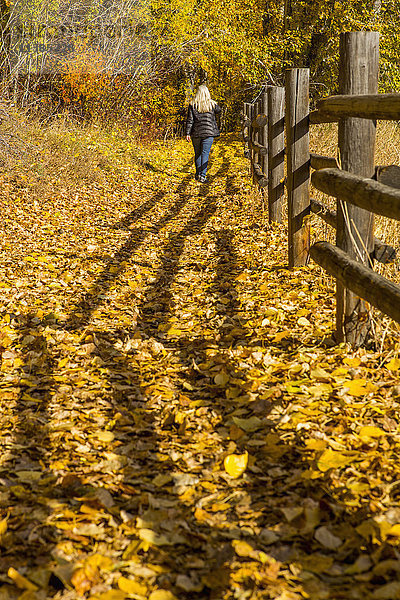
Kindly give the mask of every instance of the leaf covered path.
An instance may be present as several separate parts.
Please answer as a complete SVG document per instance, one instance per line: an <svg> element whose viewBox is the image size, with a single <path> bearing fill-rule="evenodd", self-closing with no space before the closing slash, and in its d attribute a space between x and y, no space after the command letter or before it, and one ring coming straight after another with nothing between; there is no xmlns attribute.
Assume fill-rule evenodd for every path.
<svg viewBox="0 0 400 600"><path fill-rule="evenodd" d="M267 226L260 201L252 193L240 142L224 136L214 147L210 184L200 186L193 180L191 148L183 142L136 151L122 138L105 143L89 137L79 140L82 162L71 154L64 166L60 157L52 173L43 175L36 164L3 177L1 357L0 570L0 599L43 600L50 597L65 598L180 600L373 598L393 600L400 597L398 541L400 537L398 400L396 344L387 337L384 354L362 351L351 353L329 344L333 314L333 292L317 267L287 270L285 228ZM248 461L245 472L235 479L224 470L224 458L234 455ZM94 171L81 172L89 157Z"/></svg>

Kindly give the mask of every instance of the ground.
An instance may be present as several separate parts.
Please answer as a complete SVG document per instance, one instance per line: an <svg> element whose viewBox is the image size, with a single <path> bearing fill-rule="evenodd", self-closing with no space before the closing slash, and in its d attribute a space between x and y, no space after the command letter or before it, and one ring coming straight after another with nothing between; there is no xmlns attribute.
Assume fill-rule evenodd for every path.
<svg viewBox="0 0 400 600"><path fill-rule="evenodd" d="M214 146L208 185L194 182L191 147L184 140L141 146L118 134L52 132L41 147L38 136L33 158L2 172L2 183L1 362L0 565L0 600L29 600L91 598L99 600L140 599L160 600L357 599L394 600L400 597L399 427L398 341L394 332L382 334L375 348L355 351L333 343L334 285L315 264L289 271L285 225L268 225L263 199L254 192L240 140L224 135Z"/></svg>

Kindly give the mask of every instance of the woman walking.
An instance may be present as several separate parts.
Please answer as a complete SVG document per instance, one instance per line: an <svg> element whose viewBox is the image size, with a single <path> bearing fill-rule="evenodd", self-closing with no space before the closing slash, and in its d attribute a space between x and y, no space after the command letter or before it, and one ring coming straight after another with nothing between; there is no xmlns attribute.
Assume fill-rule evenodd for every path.
<svg viewBox="0 0 400 600"><path fill-rule="evenodd" d="M214 138L220 135L215 115L221 112L221 109L215 101L211 99L210 93L206 84L200 84L193 100L189 105L188 110L186 128L186 137L187 141L192 140L195 154L195 164L196 170L195 179L202 183L207 182L206 175L210 151Z"/></svg>

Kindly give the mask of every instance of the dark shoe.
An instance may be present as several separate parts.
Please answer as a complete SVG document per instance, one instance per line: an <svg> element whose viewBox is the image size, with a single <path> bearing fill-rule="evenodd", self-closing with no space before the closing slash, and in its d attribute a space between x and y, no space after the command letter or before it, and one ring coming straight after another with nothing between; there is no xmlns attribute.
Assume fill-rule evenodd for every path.
<svg viewBox="0 0 400 600"><path fill-rule="evenodd" d="M198 181L200 181L200 183L204 183L208 182L208 181L207 177L203 176L199 176Z"/></svg>

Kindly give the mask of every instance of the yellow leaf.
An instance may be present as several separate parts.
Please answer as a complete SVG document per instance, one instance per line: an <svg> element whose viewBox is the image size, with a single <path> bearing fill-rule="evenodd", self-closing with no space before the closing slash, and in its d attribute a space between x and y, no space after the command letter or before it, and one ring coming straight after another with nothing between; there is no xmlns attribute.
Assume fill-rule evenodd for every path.
<svg viewBox="0 0 400 600"><path fill-rule="evenodd" d="M391 371L397 371L400 367L400 359L398 358L393 358L385 365L387 369L388 369Z"/></svg>
<svg viewBox="0 0 400 600"><path fill-rule="evenodd" d="M121 590L109 590L98 595L90 596L90 600L126 600L127 597L126 593Z"/></svg>
<svg viewBox="0 0 400 600"><path fill-rule="evenodd" d="M305 317L303 316L298 319L297 324L301 326L305 326L306 327L311 325L310 321Z"/></svg>
<svg viewBox="0 0 400 600"><path fill-rule="evenodd" d="M216 385L222 386L226 385L229 381L229 377L227 373L223 371L219 372L214 378L214 381Z"/></svg>
<svg viewBox="0 0 400 600"><path fill-rule="evenodd" d="M177 600L176 596L171 592L167 590L154 590L150 595L148 599L149 600Z"/></svg>
<svg viewBox="0 0 400 600"><path fill-rule="evenodd" d="M396 524L392 526L388 532L388 534L393 536L400 537L400 524Z"/></svg>
<svg viewBox="0 0 400 600"><path fill-rule="evenodd" d="M146 528L140 528L138 534L140 539L150 544L157 546L172 545L181 543L185 543L185 539L180 534L176 533L172 533L168 534L168 538L166 535L160 534L153 530Z"/></svg>
<svg viewBox="0 0 400 600"><path fill-rule="evenodd" d="M305 445L306 443L306 448L309 450L314 450L321 451L325 449L327 445L327 441L320 439L316 439L312 438L307 440L306 439Z"/></svg>
<svg viewBox="0 0 400 600"><path fill-rule="evenodd" d="M85 562L85 563L103 570L110 570L113 568L114 564L113 560L110 558L96 553L96 554L89 556Z"/></svg>
<svg viewBox="0 0 400 600"><path fill-rule="evenodd" d="M361 362L360 358L356 357L346 357L343 362L349 366L352 367L356 367L360 365L361 363Z"/></svg>
<svg viewBox="0 0 400 600"><path fill-rule="evenodd" d="M112 442L115 438L115 436L113 432L109 431L104 431L100 430L96 432L95 431L94 435L99 441L107 443L108 442Z"/></svg>
<svg viewBox="0 0 400 600"><path fill-rule="evenodd" d="M286 337L289 337L291 334L291 332L286 330L276 334L273 339L274 342L279 342Z"/></svg>
<svg viewBox="0 0 400 600"><path fill-rule="evenodd" d="M20 574L11 566L8 570L8 577L13 580L13 581L18 588L27 590L31 591L35 591L39 589L36 585Z"/></svg>
<svg viewBox="0 0 400 600"><path fill-rule="evenodd" d="M385 431L377 427L373 426L365 426L360 429L359 433L359 437L364 440L367 440L371 438L378 438L383 436L386 435Z"/></svg>
<svg viewBox="0 0 400 600"><path fill-rule="evenodd" d="M147 588L146 586L135 581L121 576L118 580L118 587L123 591L130 594L136 594L146 596L147 592Z"/></svg>
<svg viewBox="0 0 400 600"><path fill-rule="evenodd" d="M238 540L233 540L232 544L237 555L241 557L251 557L254 553L255 551L251 545L244 541Z"/></svg>
<svg viewBox="0 0 400 600"><path fill-rule="evenodd" d="M356 396L362 396L376 389L376 386L368 382L364 379L355 379L351 381L346 381L345 386L346 390L349 395Z"/></svg>
<svg viewBox="0 0 400 600"><path fill-rule="evenodd" d="M8 526L8 524L9 512L6 517L0 521L0 537L4 535L6 533Z"/></svg>
<svg viewBox="0 0 400 600"><path fill-rule="evenodd" d="M248 454L247 450L244 454L240 455L229 455L225 457L224 462L225 471L233 478L238 478L245 472L248 462Z"/></svg>
<svg viewBox="0 0 400 600"><path fill-rule="evenodd" d="M168 329L167 334L171 336L180 336L182 333L182 331L172 326L172 327Z"/></svg>
<svg viewBox="0 0 400 600"><path fill-rule="evenodd" d="M348 456L344 455L337 451L328 449L322 453L317 462L318 469L323 472L325 472L332 468L339 468L347 465L353 460Z"/></svg>

